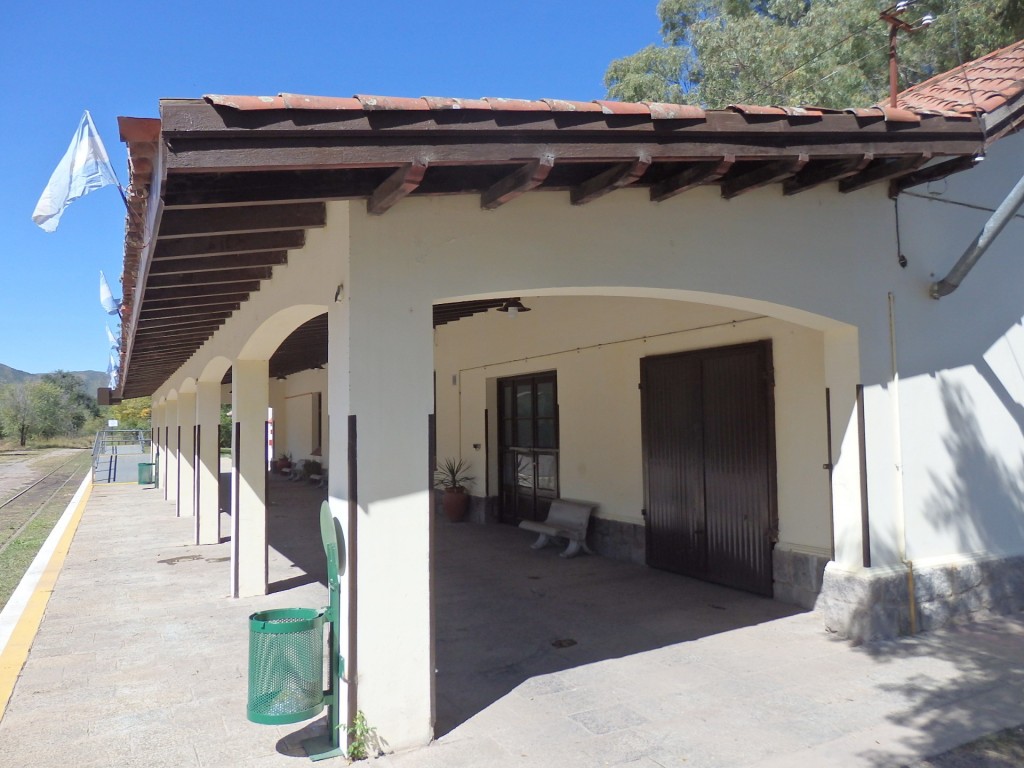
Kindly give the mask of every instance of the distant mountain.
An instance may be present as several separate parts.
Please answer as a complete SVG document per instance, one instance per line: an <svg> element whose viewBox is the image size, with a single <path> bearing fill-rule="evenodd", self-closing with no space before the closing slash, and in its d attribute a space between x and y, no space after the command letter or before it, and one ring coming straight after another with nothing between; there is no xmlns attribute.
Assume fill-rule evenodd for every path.
<svg viewBox="0 0 1024 768"><path fill-rule="evenodd" d="M86 390L90 395L95 396L97 388L108 386L108 374L98 371L72 371L71 373L83 380ZM45 374L32 374L0 364L0 383L18 383L39 380Z"/></svg>

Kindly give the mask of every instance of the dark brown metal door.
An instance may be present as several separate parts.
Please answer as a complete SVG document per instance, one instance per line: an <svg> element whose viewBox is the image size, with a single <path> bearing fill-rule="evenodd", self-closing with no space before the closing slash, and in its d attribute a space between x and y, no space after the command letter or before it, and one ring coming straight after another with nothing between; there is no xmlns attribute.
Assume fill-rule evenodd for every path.
<svg viewBox="0 0 1024 768"><path fill-rule="evenodd" d="M770 341L649 358L641 360L643 438L648 565L766 595L772 595L771 549L776 523L773 406Z"/></svg>

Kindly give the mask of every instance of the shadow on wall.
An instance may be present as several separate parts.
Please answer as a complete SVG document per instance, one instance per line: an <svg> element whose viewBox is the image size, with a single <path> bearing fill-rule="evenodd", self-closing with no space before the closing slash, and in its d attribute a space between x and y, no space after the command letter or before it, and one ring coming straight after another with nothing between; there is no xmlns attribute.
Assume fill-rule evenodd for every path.
<svg viewBox="0 0 1024 768"><path fill-rule="evenodd" d="M1024 683L1024 666L994 663L994 659L1013 659L1014 652L1007 650L1024 648L1024 625L1019 616L1014 619L998 620L966 629L955 629L862 646L855 651L868 654L877 664L864 682L879 692L879 705L896 708L900 713L889 717L894 726L914 725L919 733L904 737L906 746L918 754L931 755L943 752L964 739L959 734L970 732L992 732L1020 723ZM882 767L894 765L892 753L878 751L862 753L866 765ZM915 660L919 661L920 673L894 682L898 674L888 668L896 661L903 666Z"/></svg>
<svg viewBox="0 0 1024 768"><path fill-rule="evenodd" d="M1013 467L989 449L976 416L973 398L964 386L939 377L941 395L949 426L948 432L943 441L953 465L952 473L947 475L929 471L935 490L927 500L924 513L938 527L956 532L959 552L981 551L1002 552L1019 550L1024 543L1024 482L1019 469L1024 462L1024 455Z"/></svg>

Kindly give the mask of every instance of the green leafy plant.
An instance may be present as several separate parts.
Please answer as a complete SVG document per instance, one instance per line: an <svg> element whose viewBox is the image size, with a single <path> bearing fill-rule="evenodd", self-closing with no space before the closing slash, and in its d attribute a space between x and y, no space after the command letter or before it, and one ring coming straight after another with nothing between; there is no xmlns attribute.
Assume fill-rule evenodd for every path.
<svg viewBox="0 0 1024 768"><path fill-rule="evenodd" d="M436 487L443 488L449 490L461 491L474 481L474 477L468 474L470 465L465 460L448 457L439 463L434 475Z"/></svg>
<svg viewBox="0 0 1024 768"><path fill-rule="evenodd" d="M375 746L377 742L376 730L367 723L364 713L360 709L356 714L352 724L347 730L349 738L349 744L347 752L348 758L353 761L367 759L371 751L376 751Z"/></svg>

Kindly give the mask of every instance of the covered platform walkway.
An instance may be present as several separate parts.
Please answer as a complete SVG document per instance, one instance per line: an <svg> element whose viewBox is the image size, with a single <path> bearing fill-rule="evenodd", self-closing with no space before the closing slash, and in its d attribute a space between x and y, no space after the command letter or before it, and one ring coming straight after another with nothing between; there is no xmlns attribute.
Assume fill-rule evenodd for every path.
<svg viewBox="0 0 1024 768"><path fill-rule="evenodd" d="M854 647L825 635L819 617L761 598L600 557L559 560L556 550L530 551L530 535L508 526L450 525L438 519L435 532L437 744L379 760L385 766L655 766L901 765L995 729L1019 723L1024 702L1024 616L1013 617L883 644ZM247 615L267 607L322 606L327 598L315 529L318 491L274 477L270 486L270 596L228 599L228 544L193 546L193 519L177 518L158 490L130 485L95 485L32 648L0 725L0 766L259 766L308 764L298 742L323 728L322 717L305 725L259 726L245 720Z"/></svg>

